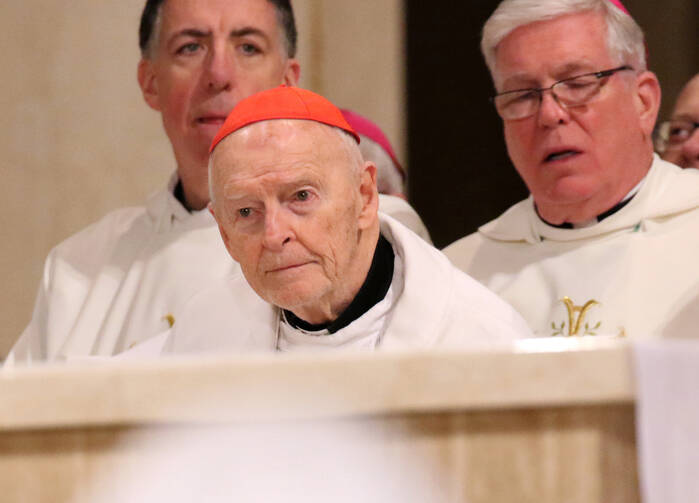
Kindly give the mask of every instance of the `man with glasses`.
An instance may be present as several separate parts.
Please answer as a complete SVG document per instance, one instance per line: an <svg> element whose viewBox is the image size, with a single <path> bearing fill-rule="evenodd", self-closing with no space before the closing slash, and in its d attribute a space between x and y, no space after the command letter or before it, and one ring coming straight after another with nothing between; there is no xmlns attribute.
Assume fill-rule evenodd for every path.
<svg viewBox="0 0 699 503"><path fill-rule="evenodd" d="M684 168L692 168L699 169L699 134L696 130L699 126L699 74L697 74L685 85L676 102L671 119L660 124L657 130L656 148L663 158Z"/></svg>
<svg viewBox="0 0 699 503"><path fill-rule="evenodd" d="M660 103L660 90L656 75L646 70L646 50L641 29L617 0L503 0L485 24L481 46L495 85L494 107L503 121L505 139L510 159L530 191L530 196L472 234L444 250L454 263L513 304L539 336L602 335L627 335L639 338L667 332L670 324L674 333L696 331L696 324L685 317L699 286L699 175L683 171L653 155L652 133Z"/></svg>

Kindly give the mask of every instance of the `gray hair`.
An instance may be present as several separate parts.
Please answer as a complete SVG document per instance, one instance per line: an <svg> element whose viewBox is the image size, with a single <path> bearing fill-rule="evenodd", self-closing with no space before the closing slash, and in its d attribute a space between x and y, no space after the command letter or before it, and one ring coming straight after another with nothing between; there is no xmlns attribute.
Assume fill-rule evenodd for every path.
<svg viewBox="0 0 699 503"><path fill-rule="evenodd" d="M337 134L342 143L342 148L346 154L347 162L351 164L352 170L350 174L358 180L361 173L361 169L364 165L364 161L357 142L351 134L339 128L319 123L316 123L332 131L332 134ZM215 199L213 177L213 164L214 152L209 156L208 169L208 177L209 197L212 205L215 205ZM274 120L287 122L291 126L297 119L276 119ZM261 124L259 123L253 123L231 133L244 132L250 125ZM225 141L225 137L224 139L220 141Z"/></svg>
<svg viewBox="0 0 699 503"><path fill-rule="evenodd" d="M516 28L536 22L553 19L563 15L587 12L599 12L603 17L607 26L607 47L611 58L618 64L628 64L638 71L646 69L645 45L643 32L635 21L609 0L503 0L484 25L481 43L481 49L492 77L495 81L496 67L496 52L498 44Z"/></svg>
<svg viewBox="0 0 699 503"><path fill-rule="evenodd" d="M377 171L377 187L379 193L390 194L404 194L404 179L402 174L396 166L393 160L384 149L377 143L366 136L360 134L361 141L359 148L364 159L372 162L376 165Z"/></svg>

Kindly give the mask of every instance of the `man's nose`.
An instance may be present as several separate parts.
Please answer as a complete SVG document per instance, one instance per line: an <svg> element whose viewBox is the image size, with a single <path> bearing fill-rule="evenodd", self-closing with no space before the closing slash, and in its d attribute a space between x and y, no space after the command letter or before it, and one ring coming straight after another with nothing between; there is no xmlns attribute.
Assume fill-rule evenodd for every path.
<svg viewBox="0 0 699 503"><path fill-rule="evenodd" d="M570 116L568 111L558 100L555 96L552 90L548 89L542 92L538 112L538 121L540 125L547 127L552 127L569 122Z"/></svg>
<svg viewBox="0 0 699 503"><path fill-rule="evenodd" d="M294 236L293 230L290 224L289 217L285 214L283 210L271 209L265 213L264 231L263 246L271 251L281 251L286 243L290 242Z"/></svg>
<svg viewBox="0 0 699 503"><path fill-rule="evenodd" d="M206 63L206 73L205 75L207 88L215 92L228 90L233 86L234 72L234 61L232 56L224 45L219 46L215 45L210 51Z"/></svg>

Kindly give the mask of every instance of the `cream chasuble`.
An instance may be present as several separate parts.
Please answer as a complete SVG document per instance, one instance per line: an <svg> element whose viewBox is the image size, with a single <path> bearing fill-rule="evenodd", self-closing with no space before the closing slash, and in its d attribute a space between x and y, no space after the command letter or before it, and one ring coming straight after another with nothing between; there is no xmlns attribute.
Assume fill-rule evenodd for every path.
<svg viewBox="0 0 699 503"><path fill-rule="evenodd" d="M538 336L607 335L646 338L662 335L681 337L699 336L699 171L681 169L656 157L640 190L626 206L595 225L577 229L561 229L545 224L536 214L531 196L512 207L497 219L481 227L479 231L450 245L444 251L454 264L487 286L515 307Z"/></svg>

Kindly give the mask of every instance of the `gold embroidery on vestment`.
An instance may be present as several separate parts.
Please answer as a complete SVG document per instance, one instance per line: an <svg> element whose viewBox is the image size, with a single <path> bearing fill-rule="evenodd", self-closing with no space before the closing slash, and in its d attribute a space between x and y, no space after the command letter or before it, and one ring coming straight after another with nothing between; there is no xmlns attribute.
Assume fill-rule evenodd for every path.
<svg viewBox="0 0 699 503"><path fill-rule="evenodd" d="M561 300L566 307L568 315L568 325L567 336L584 335L596 335L596 331L601 326L601 322L597 322L594 326L590 327L588 323L584 323L587 313L592 306L599 304L599 302L593 299L589 300L582 306L576 306L570 297L564 296ZM556 326L552 321L552 327L554 331L552 335L563 335L563 330L565 326L565 322L561 322L560 326ZM580 333L581 328L585 328L583 334Z"/></svg>
<svg viewBox="0 0 699 503"><path fill-rule="evenodd" d="M169 313L162 318L162 319L168 323L170 329L171 328L172 328L175 322L175 320L174 315L173 315Z"/></svg>

